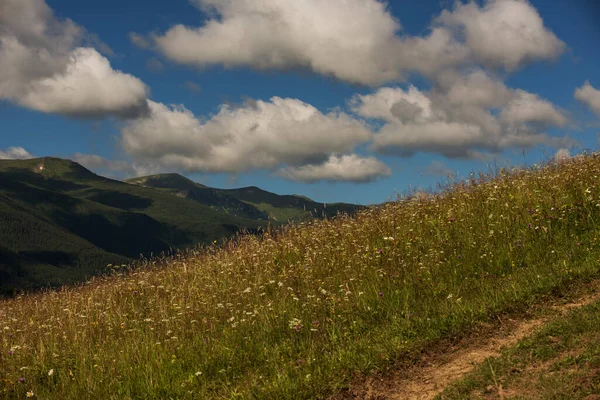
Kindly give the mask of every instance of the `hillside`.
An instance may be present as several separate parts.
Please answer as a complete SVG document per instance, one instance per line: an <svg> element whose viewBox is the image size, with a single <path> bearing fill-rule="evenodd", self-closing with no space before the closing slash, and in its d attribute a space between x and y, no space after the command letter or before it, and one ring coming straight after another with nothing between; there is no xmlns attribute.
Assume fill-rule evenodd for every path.
<svg viewBox="0 0 600 400"><path fill-rule="evenodd" d="M432 352L450 350L460 339L523 316L529 308L568 296L571 290L600 278L600 153L524 170L502 171L496 176L474 175L436 195L416 197L332 219L306 221L259 235L243 235L219 246L141 265L137 270L95 279L84 286L0 301L0 398L25 398L27 391L40 398L137 398L222 399L226 398L311 399L346 393L342 391L367 376L405 370ZM517 366L529 359L541 362L547 360L530 341L514 362ZM528 368L510 369L510 360L491 364L500 366L502 374L531 376ZM556 327L550 340L532 342L564 347L567 334ZM593 338L598 319L579 316L573 317L586 322L580 333ZM486 391L491 381L500 386L493 371L468 387ZM590 390L578 394L598 393L596 381L590 381ZM561 362L554 367L567 369L574 363ZM596 357L598 352L593 349L584 353ZM581 360L577 365L598 366Z"/></svg>
<svg viewBox="0 0 600 400"><path fill-rule="evenodd" d="M45 286L80 281L97 273L110 263L129 262L143 254L147 256L171 249L188 247L228 237L241 229L253 230L264 222L224 214L202 204L155 190L136 186L98 176L74 162L55 158L25 160L0 160L0 243L3 253L0 266L4 278L0 290L5 293L17 288Z"/></svg>
<svg viewBox="0 0 600 400"><path fill-rule="evenodd" d="M254 186L236 189L223 189L211 188L194 182L178 174L160 174L130 179L125 182L133 184L163 190L176 195L193 200L229 214L248 218L269 219L282 223L286 223L290 220L305 220L314 217L326 216L330 218L335 216L339 213L352 213L364 207L343 203L336 203L328 204L318 203L304 196L290 195L280 195L266 191Z"/></svg>

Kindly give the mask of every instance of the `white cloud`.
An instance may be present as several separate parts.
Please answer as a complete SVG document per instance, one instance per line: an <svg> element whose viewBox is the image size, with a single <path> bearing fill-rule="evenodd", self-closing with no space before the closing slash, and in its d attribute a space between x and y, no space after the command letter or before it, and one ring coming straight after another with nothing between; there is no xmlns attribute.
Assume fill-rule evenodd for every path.
<svg viewBox="0 0 600 400"><path fill-rule="evenodd" d="M212 16L218 15L199 27L174 26L162 35L154 36L157 45L166 56L177 62L200 66L219 64L229 67L246 66L262 69L306 68L320 74L331 75L341 80L368 85L378 85L388 81L404 79L409 72L416 70L427 74L461 62L469 54L463 45L456 43L447 29L434 28L428 36L402 38L398 34L401 28L400 23L391 15L385 3L378 0L308 0L302 1L256 0L223 1L211 0L194 0L200 9Z"/></svg>
<svg viewBox="0 0 600 400"><path fill-rule="evenodd" d="M442 76L436 81L441 90L445 92L444 95L448 104L454 106L478 106L484 108L499 108L505 106L514 95L513 91L506 87L504 83L499 80L494 78L482 70L474 70L465 76L454 73L450 73L446 76Z"/></svg>
<svg viewBox="0 0 600 400"><path fill-rule="evenodd" d="M399 88L393 88L385 87L380 89L373 94L369 95L356 95L351 99L350 104L353 111L364 117L381 119L392 122L399 120L407 122L417 120L424 121L432 117L431 101L428 97L413 86L410 86L407 92Z"/></svg>
<svg viewBox="0 0 600 400"><path fill-rule="evenodd" d="M502 67L510 71L514 70L526 63L537 59L548 60L554 59L561 55L565 48L565 44L559 39L546 27L538 11L527 0L486 0L482 8L475 1L466 4L458 3L454 10L442 12L437 22L456 29L458 34L463 35L466 45L470 48L477 59L487 65L495 67Z"/></svg>
<svg viewBox="0 0 600 400"><path fill-rule="evenodd" d="M489 0L481 7L474 3L460 4L451 11L445 11L434 21L429 33L424 36L401 35L401 24L389 11L385 2L378 0L313 0L293 1L271 0L192 0L208 17L204 25L197 27L176 25L163 34L153 36L158 48L168 57L177 62L201 67L218 64L228 67L248 66L260 69L306 68L320 74L330 75L344 81L375 86L391 81L402 81L413 71L433 78L445 70L480 62L492 67L513 70L528 62L555 58L563 52L565 45L544 24L537 10L525 0Z"/></svg>
<svg viewBox="0 0 600 400"><path fill-rule="evenodd" d="M229 67L247 65L262 69L275 68L305 67L322 74L332 75L347 81L375 83L398 78L399 72L395 65L395 58L385 51L397 45L396 33L400 27L386 8L384 3L373 0L333 0L329 1L313 0L300 1L256 0L223 1L213 0L193 0L198 7L213 15L218 14L219 18L209 19L203 26L196 28L177 25L155 39L160 49L169 57L178 62L198 65L223 64Z"/></svg>
<svg viewBox="0 0 600 400"><path fill-rule="evenodd" d="M10 148L4 150L0 150L0 159L27 159L34 158L34 156L27 151L22 147L8 147Z"/></svg>
<svg viewBox="0 0 600 400"><path fill-rule="evenodd" d="M516 125L524 123L531 123L540 124L543 126L564 126L568 119L551 103L534 94L518 89L515 96L503 110L499 117L506 123L510 125Z"/></svg>
<svg viewBox="0 0 600 400"><path fill-rule="evenodd" d="M26 107L45 112L62 114L77 117L102 117L108 115L114 115L124 117L136 116L147 111L147 88L139 79L111 68L110 62L93 48L78 46L87 37L94 37L70 20L58 20L43 0L3 0L0 4L0 99L5 99ZM102 43L97 39L91 42ZM100 46L106 51L106 46Z"/></svg>
<svg viewBox="0 0 600 400"><path fill-rule="evenodd" d="M417 152L431 152L454 158L485 158L485 152L496 153L512 147L528 147L542 143L558 146L560 140L544 134L545 129L554 126L564 126L568 120L553 104L533 94L520 90L509 89L500 81L478 70L464 76L452 73L452 80L445 77L426 94L411 86L407 92L401 88L382 88L370 95L356 96L350 102L352 109L361 116L381 119L387 121L374 136L371 148L379 153L409 156Z"/></svg>
<svg viewBox="0 0 600 400"><path fill-rule="evenodd" d="M122 129L121 145L126 152L136 159L186 171L223 172L236 173L256 169L273 170L282 165L297 166L322 163L333 153L348 153L357 145L371 140L372 134L364 123L342 112L322 113L313 106L296 99L274 97L267 101L247 100L245 104L239 107L222 106L217 114L202 122L183 106L169 106L149 101L151 113L146 117L130 121Z"/></svg>
<svg viewBox="0 0 600 400"><path fill-rule="evenodd" d="M590 83L591 82L586 81L584 85L576 90L574 96L577 100L587 105L596 115L600 116L600 90L594 88Z"/></svg>
<svg viewBox="0 0 600 400"><path fill-rule="evenodd" d="M474 150L487 147L488 140L483 130L479 126L465 123L438 121L419 124L399 124L395 123L387 124L374 136L372 148L377 151L384 154L395 154L406 157L418 152L438 153L451 158L471 158L475 156Z"/></svg>
<svg viewBox="0 0 600 400"><path fill-rule="evenodd" d="M313 164L296 167L284 167L278 171L278 175L296 181L313 183L319 181L342 181L360 183L370 182L382 177L391 175L391 169L379 160L373 157L361 157L355 154L341 156L335 155L331 155L328 160L321 164Z"/></svg>
<svg viewBox="0 0 600 400"><path fill-rule="evenodd" d="M105 115L114 115L124 117L130 117L137 116L147 108L146 98L147 90L144 84L138 79L130 75L112 69L108 60L92 48L78 48L72 51L64 73L30 82L28 90L19 97L18 103L27 107L44 112L63 114L76 117L101 117Z"/></svg>

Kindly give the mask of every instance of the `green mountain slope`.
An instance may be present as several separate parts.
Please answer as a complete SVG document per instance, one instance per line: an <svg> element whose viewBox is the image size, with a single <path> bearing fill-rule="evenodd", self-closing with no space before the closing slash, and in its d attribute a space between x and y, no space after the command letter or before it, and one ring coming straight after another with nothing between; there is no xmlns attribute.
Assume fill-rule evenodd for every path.
<svg viewBox="0 0 600 400"><path fill-rule="evenodd" d="M46 286L56 286L84 280L92 275L97 275L108 263L121 263L130 261L125 257L105 251L82 238L49 221L34 209L23 205L0 194L0 294L11 294L16 288L34 288Z"/></svg>
<svg viewBox="0 0 600 400"><path fill-rule="evenodd" d="M198 202L153 189L136 186L98 176L74 162L55 158L44 158L28 160L0 160L0 280L3 292L10 292L13 288L34 287L77 281L96 273L108 263L121 262L170 249L186 247L230 236L241 229L254 230L262 222L221 213Z"/></svg>
<svg viewBox="0 0 600 400"><path fill-rule="evenodd" d="M257 208L232 196L219 189L210 188L192 181L178 174L161 174L131 179L125 182L144 187L154 188L174 195L192 200L210 207L215 210L231 215L247 218L262 220L269 220L269 215Z"/></svg>
<svg viewBox="0 0 600 400"><path fill-rule="evenodd" d="M125 182L146 187L150 187L193 200L229 214L247 218L270 219L283 223L293 220L324 216L331 217L336 215L340 212L352 213L363 207L342 203L325 204L316 202L304 196L290 195L280 195L266 191L254 186L236 189L221 189L211 188L194 182L178 174L161 174L131 179Z"/></svg>

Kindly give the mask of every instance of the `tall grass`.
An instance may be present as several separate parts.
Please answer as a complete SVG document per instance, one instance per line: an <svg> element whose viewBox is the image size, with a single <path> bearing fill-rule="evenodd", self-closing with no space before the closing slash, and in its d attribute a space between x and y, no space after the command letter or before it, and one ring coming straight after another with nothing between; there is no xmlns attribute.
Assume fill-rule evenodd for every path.
<svg viewBox="0 0 600 400"><path fill-rule="evenodd" d="M344 386L355 375L401 362L404 357L441 338L458 334L479 321L531 301L572 281L587 279L599 273L600 187L600 155L594 154L558 165L551 163L526 170L502 171L495 177L480 175L458 183L437 195L419 196L360 212L355 217L341 216L329 220L308 222L256 236L242 236L216 247L172 258L164 265L155 260L122 276L96 279L84 286L41 294L26 295L0 303L0 396L19 399L31 394L40 398L311 398L325 396Z"/></svg>

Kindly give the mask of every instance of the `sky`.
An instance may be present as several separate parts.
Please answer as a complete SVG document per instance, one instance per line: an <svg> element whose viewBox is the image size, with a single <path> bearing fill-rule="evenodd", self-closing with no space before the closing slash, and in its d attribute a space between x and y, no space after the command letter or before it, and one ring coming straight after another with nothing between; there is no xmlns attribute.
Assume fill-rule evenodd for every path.
<svg viewBox="0 0 600 400"><path fill-rule="evenodd" d="M0 159L54 156L73 159L98 174L119 179L175 171L206 185L223 188L255 186L280 194L302 194L322 202L381 203L413 190L434 188L451 178L458 179L499 166L533 164L597 149L600 130L600 4L595 0L487 0L483 1L393 0L0 0Z"/></svg>

